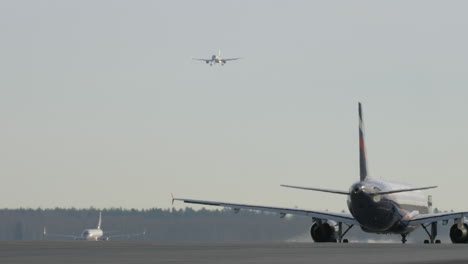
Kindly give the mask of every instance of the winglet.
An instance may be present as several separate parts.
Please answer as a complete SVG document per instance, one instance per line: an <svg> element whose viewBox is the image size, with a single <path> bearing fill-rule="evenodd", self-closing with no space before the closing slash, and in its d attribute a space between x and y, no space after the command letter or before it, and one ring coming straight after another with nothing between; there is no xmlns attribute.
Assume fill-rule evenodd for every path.
<svg viewBox="0 0 468 264"><path fill-rule="evenodd" d="M173 193L171 193L172 203L173 206L175 199L173 195Z"/></svg>

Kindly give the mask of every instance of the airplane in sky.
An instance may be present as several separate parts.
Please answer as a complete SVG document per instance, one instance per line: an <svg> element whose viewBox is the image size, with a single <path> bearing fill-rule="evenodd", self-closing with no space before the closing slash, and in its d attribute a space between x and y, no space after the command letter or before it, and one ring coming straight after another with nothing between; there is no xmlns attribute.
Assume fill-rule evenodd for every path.
<svg viewBox="0 0 468 264"><path fill-rule="evenodd" d="M93 241L104 240L106 241L112 238L123 237L128 237L141 235L145 235L146 231L143 231L143 233L135 234L130 234L108 235L104 235L104 231L101 228L102 218L102 214L103 213L99 212L99 217L97 227L94 229L84 229L80 236L72 235L50 234L47 233L46 227L44 227L43 234L44 238L48 236L59 237L67 238L75 240L82 240Z"/></svg>
<svg viewBox="0 0 468 264"><path fill-rule="evenodd" d="M459 212L431 213L432 200L422 194L422 190L431 189L437 186L417 187L405 184L379 180L368 176L366 153L364 141L362 110L360 102L358 106L359 120L359 145L360 167L360 178L358 182L352 184L349 191L287 185L280 186L291 188L337 194L346 196L349 213L338 213L322 211L244 204L177 198L172 197L173 201L182 201L187 203L216 206L231 208L236 212L242 209L274 212L279 213L280 217L284 217L289 214L311 217L313 221L310 231L312 239L316 242L349 242L344 237L353 226L358 226L365 232L381 234L401 234L401 242L405 244L407 235L421 226L430 238L423 243L440 243L440 240L436 240L439 221L445 226L449 220L453 220L449 235L452 243L468 243L468 221L464 218L468 215L467 211Z"/></svg>
<svg viewBox="0 0 468 264"><path fill-rule="evenodd" d="M192 58L192 60L195 60L204 61L211 66L214 64L219 64L224 65L228 61L238 60L241 59L240 57L236 58L229 58L225 59L221 58L221 52L222 51L218 50L218 55L212 55L211 58L207 59L196 58Z"/></svg>

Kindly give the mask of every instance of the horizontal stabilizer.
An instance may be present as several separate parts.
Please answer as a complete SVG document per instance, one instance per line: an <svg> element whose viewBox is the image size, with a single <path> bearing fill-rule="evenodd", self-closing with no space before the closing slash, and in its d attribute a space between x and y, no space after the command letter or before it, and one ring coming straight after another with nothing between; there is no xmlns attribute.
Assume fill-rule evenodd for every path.
<svg viewBox="0 0 468 264"><path fill-rule="evenodd" d="M299 189L308 190L324 192L339 194L349 195L349 191L344 191L328 189L325 189L310 187L294 186L288 185L282 185L280 186L285 187ZM380 195L405 192L423 190L435 188L438 186L430 186L428 187L410 188L406 189L402 189L385 191L380 191L369 193L371 195Z"/></svg>
<svg viewBox="0 0 468 264"><path fill-rule="evenodd" d="M388 194L404 192L416 191L421 190L423 190L435 188L438 186L430 186L428 187L413 188L403 189L395 190L385 191L373 192L372 195L379 195Z"/></svg>
<svg viewBox="0 0 468 264"><path fill-rule="evenodd" d="M344 191L328 189L315 188L311 187L292 186L290 185L279 185L283 187L284 187L300 189L307 190L317 191L324 192L339 194L341 194L348 195L349 193L348 191Z"/></svg>

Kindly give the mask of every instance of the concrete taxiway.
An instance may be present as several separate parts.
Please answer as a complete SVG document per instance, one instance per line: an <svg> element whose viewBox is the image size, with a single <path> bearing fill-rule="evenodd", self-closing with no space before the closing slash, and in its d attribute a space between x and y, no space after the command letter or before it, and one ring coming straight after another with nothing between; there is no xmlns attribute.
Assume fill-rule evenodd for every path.
<svg viewBox="0 0 468 264"><path fill-rule="evenodd" d="M468 263L468 245L439 244L435 245L411 244L325 244L303 243L283 243L279 242L265 243L174 243L138 242L103 241L96 242L80 241L30 241L26 242L4 241L0 243L0 263L7 263L11 264L22 263L50 264L61 263L73 264L78 263L171 263L175 264L182 263L306 263L344 263L348 264L385 263L424 263L433 264L438 263L457 264Z"/></svg>

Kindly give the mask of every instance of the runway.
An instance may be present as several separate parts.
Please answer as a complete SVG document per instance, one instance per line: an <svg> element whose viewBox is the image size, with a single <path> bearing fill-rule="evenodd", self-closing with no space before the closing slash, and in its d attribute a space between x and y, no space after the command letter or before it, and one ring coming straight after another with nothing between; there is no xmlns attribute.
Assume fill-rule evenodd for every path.
<svg viewBox="0 0 468 264"><path fill-rule="evenodd" d="M409 244L325 244L303 243L284 243L280 242L262 243L171 243L102 241L98 242L78 241L2 241L0 245L0 263L14 264L19 263L51 264L62 263L72 264L79 263L169 263L173 264L184 263L306 263L344 263L349 264L386 263L421 263L434 264L438 263L455 264L468 263L468 245L441 244L437 245Z"/></svg>

